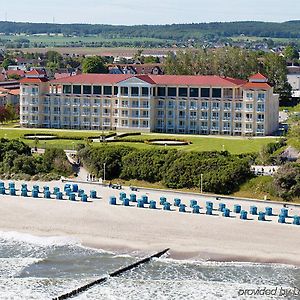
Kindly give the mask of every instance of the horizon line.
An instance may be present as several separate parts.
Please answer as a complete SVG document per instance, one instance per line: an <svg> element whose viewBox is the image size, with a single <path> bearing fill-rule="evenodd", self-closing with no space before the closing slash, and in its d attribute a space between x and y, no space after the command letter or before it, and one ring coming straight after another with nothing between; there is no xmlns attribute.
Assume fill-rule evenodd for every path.
<svg viewBox="0 0 300 300"><path fill-rule="evenodd" d="M14 23L31 24L35 24L68 25L94 25L115 26L124 26L128 27L135 26L162 26L183 25L190 25L211 24L221 24L249 22L265 23L269 23L282 24L290 22L300 22L300 19L291 19L293 20L277 21L272 21L250 20L245 20L223 21L213 21L201 22L179 23L164 23L158 24L160 23L152 24L143 23L137 24L119 24L97 23L81 23L83 22L78 23L74 22L66 23L55 23L48 21L50 22L30 22L22 21L4 20L0 20L0 23Z"/></svg>

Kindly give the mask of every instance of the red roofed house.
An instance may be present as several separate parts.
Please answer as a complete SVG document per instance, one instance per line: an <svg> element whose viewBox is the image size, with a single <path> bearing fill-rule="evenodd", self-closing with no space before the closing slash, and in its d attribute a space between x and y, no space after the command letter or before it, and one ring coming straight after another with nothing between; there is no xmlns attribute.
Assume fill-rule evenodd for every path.
<svg viewBox="0 0 300 300"><path fill-rule="evenodd" d="M25 79L21 80L21 125L28 127L63 128L106 130L115 130L199 134L252 135L269 135L278 130L278 95L274 94L272 86L268 82L267 78L259 74L250 77L248 81L217 76L192 76L112 74L83 74L61 78L49 81L44 74L28 73Z"/></svg>

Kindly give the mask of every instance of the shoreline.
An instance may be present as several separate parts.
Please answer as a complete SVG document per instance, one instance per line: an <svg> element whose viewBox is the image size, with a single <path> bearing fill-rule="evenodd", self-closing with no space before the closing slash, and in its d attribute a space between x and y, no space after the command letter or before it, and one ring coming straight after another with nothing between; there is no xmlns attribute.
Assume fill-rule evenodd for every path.
<svg viewBox="0 0 300 300"><path fill-rule="evenodd" d="M170 248L169 257L178 260L187 260L225 262L239 262L283 264L300 266L299 248L300 242L298 238L300 226L289 224L277 224L277 216L268 217L269 222L258 222L256 216L249 215L249 220L241 220L233 212L231 218L223 218L218 211L214 211L214 216L206 216L202 208L200 215L175 211L162 211L158 201L162 191L150 191L140 190L136 195L148 194L149 199L157 201L158 209L153 210L134 207L112 206L107 203L110 195L118 196L119 191L113 190L108 188L85 184L79 184L86 191L96 189L101 198L88 203L50 199L25 197L4 195L0 195L0 231L24 233L39 237L67 237L78 242L84 247L114 252L117 254L142 255ZM235 203L239 203L249 211L249 204L264 208L266 203L226 199L221 199L230 209ZM206 200L212 200L209 196L198 197L182 194L180 198L188 205L189 200L195 198L203 208ZM62 182L39 182L41 188L47 184L52 191L54 186L64 187ZM171 203L178 194L170 191L163 193ZM276 215L282 206L276 203L271 205ZM294 207L291 214L300 214L300 208ZM214 199L215 208L220 203ZM36 183L30 181L29 188ZM131 193L130 189L125 189L125 193ZM292 219L288 218L286 222L290 223ZM16 181L17 189L20 183Z"/></svg>

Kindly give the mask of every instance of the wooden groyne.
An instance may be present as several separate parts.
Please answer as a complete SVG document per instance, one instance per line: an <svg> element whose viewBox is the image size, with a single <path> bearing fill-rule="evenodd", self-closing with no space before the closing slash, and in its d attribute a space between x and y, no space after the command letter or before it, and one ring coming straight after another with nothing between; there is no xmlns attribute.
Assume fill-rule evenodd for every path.
<svg viewBox="0 0 300 300"><path fill-rule="evenodd" d="M138 267L149 262L154 258L158 258L162 256L170 250L169 248L154 254L154 255L145 258L127 266L117 270L105 276L85 285L73 290L72 291L57 297L53 298L53 300L59 300L68 299L78 295L79 294L84 292L96 285L101 284L105 282L110 278L119 276L128 271Z"/></svg>

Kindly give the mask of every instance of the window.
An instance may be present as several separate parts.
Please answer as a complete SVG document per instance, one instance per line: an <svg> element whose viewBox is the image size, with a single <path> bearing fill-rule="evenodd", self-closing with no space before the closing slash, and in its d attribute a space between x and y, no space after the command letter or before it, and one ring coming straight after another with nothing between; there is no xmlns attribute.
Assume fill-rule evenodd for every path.
<svg viewBox="0 0 300 300"><path fill-rule="evenodd" d="M215 98L221 98L221 88L213 88L212 91L212 97Z"/></svg>
<svg viewBox="0 0 300 300"><path fill-rule="evenodd" d="M251 103L249 104L248 102L246 105L246 110L248 111L252 111L253 109L253 104Z"/></svg>
<svg viewBox="0 0 300 300"><path fill-rule="evenodd" d="M139 88L137 87L131 87L131 96L139 96Z"/></svg>
<svg viewBox="0 0 300 300"><path fill-rule="evenodd" d="M142 87L142 96L147 96L145 97L149 96L149 88L147 87Z"/></svg>
<svg viewBox="0 0 300 300"><path fill-rule="evenodd" d="M114 86L114 94L115 96L118 95L118 86Z"/></svg>
<svg viewBox="0 0 300 300"><path fill-rule="evenodd" d="M176 97L177 92L176 94L176 88L174 87L169 87L168 90L168 97Z"/></svg>
<svg viewBox="0 0 300 300"><path fill-rule="evenodd" d="M128 87L121 87L121 96L128 96Z"/></svg>
<svg viewBox="0 0 300 300"><path fill-rule="evenodd" d="M201 109L207 109L208 107L208 103L206 102L201 102Z"/></svg>
<svg viewBox="0 0 300 300"><path fill-rule="evenodd" d="M73 94L81 94L81 86L79 85L73 85Z"/></svg>
<svg viewBox="0 0 300 300"><path fill-rule="evenodd" d="M164 87L158 87L158 96L163 97L167 96L166 95L166 88Z"/></svg>
<svg viewBox="0 0 300 300"><path fill-rule="evenodd" d="M92 92L92 87L88 85L84 85L83 88L83 94L91 94Z"/></svg>
<svg viewBox="0 0 300 300"><path fill-rule="evenodd" d="M264 104L258 104L257 107L257 111L262 112L265 110Z"/></svg>
<svg viewBox="0 0 300 300"><path fill-rule="evenodd" d="M212 105L212 109L219 109L219 103L217 102L213 102Z"/></svg>
<svg viewBox="0 0 300 300"><path fill-rule="evenodd" d="M242 103L236 103L235 106L235 110L241 110L242 108Z"/></svg>
<svg viewBox="0 0 300 300"><path fill-rule="evenodd" d="M224 96L224 98L233 98L233 89L231 88L224 88L223 92Z"/></svg>
<svg viewBox="0 0 300 300"><path fill-rule="evenodd" d="M265 93L258 93L258 100L264 100L265 98Z"/></svg>
<svg viewBox="0 0 300 300"><path fill-rule="evenodd" d="M93 86L93 94L96 95L100 95L101 93L101 86Z"/></svg>
<svg viewBox="0 0 300 300"><path fill-rule="evenodd" d="M201 97L204 97L209 98L210 96L210 89L208 88L201 88Z"/></svg>
<svg viewBox="0 0 300 300"><path fill-rule="evenodd" d="M112 86L104 86L104 95L112 95Z"/></svg>
<svg viewBox="0 0 300 300"><path fill-rule="evenodd" d="M186 88L179 88L179 97L187 97L188 93L188 89Z"/></svg>
<svg viewBox="0 0 300 300"><path fill-rule="evenodd" d="M199 97L199 89L197 88L190 88L190 97L197 97L195 98Z"/></svg>
<svg viewBox="0 0 300 300"><path fill-rule="evenodd" d="M63 85L63 93L66 94L71 94L71 85Z"/></svg>
<svg viewBox="0 0 300 300"><path fill-rule="evenodd" d="M253 93L248 92L246 93L246 97L248 100L252 100L253 98Z"/></svg>

